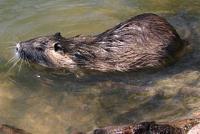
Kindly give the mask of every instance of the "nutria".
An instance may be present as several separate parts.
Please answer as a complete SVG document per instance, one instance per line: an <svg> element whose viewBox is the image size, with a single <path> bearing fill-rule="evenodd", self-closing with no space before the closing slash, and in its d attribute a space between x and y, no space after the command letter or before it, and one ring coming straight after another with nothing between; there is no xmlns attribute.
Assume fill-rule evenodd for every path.
<svg viewBox="0 0 200 134"><path fill-rule="evenodd" d="M122 71L122 72L130 70L146 69L151 68L160 68L175 62L178 58L182 56L184 51L185 45L184 41L180 38L175 29L163 18L157 15L150 13L146 13L134 17L129 19L110 29L98 35L92 36L78 36L67 38L62 37L60 33L57 33L53 35L45 36L41 36L30 40L17 43L16 48L16 52L19 57L24 60L34 62L47 67L52 68L66 68L71 71L79 69L94 70L103 72Z"/></svg>

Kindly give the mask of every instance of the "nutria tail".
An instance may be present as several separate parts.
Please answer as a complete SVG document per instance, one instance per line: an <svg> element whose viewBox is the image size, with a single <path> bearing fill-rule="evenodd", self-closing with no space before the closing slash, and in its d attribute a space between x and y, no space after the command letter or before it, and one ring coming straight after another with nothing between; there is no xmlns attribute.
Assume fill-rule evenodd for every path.
<svg viewBox="0 0 200 134"><path fill-rule="evenodd" d="M182 46L179 51L176 52L175 56L178 60L179 59L185 55L191 52L192 51L192 47L188 39L182 39Z"/></svg>
<svg viewBox="0 0 200 134"><path fill-rule="evenodd" d="M183 44L184 48L183 55L184 55L191 52L193 49L191 44L189 40L190 39L181 39L183 40Z"/></svg>
<svg viewBox="0 0 200 134"><path fill-rule="evenodd" d="M190 43L188 39L182 39L183 41L183 43L185 47L190 46Z"/></svg>

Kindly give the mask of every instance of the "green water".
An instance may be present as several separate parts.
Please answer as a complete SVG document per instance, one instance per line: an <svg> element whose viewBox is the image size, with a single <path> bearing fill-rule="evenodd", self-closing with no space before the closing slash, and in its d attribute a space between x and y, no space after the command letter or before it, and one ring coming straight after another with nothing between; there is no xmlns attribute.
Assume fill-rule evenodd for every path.
<svg viewBox="0 0 200 134"><path fill-rule="evenodd" d="M195 113L200 112L200 27L200 0L97 0L14 0L0 0L0 123L4 123L16 126L35 134L67 134L74 130L85 131L89 131L95 128L110 125L130 123L134 121L151 120L164 121L192 116ZM174 65L158 71L103 74L94 74L77 79L73 74L54 71L34 66L22 65L21 70L19 65L10 71L11 64L6 64L10 58L14 55L14 48L9 47L19 41L28 39L40 35L51 34L60 31L65 37L81 34L97 34L111 27L132 16L139 14L145 12L153 12L165 16L170 23L175 27L181 36L188 39L194 50L185 56Z"/></svg>

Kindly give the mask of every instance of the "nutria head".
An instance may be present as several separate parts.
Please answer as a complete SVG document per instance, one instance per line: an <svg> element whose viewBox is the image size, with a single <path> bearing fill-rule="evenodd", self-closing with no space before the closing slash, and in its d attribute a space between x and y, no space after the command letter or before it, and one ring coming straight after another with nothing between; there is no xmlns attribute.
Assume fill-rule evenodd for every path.
<svg viewBox="0 0 200 134"><path fill-rule="evenodd" d="M29 40L20 42L16 44L16 53L18 57L24 60L34 62L47 67L52 68L74 68L75 66L75 64L70 57L70 55L66 54L66 50L62 44L65 44L71 41L69 40L68 40L63 37L62 37L60 33L56 33L53 35L46 36L42 36Z"/></svg>

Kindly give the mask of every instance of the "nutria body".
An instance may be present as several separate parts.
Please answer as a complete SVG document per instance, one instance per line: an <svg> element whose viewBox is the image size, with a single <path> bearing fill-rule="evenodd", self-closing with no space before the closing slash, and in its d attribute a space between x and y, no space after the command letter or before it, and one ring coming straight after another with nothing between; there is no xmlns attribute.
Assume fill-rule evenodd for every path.
<svg viewBox="0 0 200 134"><path fill-rule="evenodd" d="M79 69L84 69L95 70L103 72L120 71L136 70L140 69L155 68L159 68L174 62L179 58L182 53L184 49L184 43L179 36L174 28L163 18L157 15L149 13L145 13L132 18L98 35L94 36L78 36L67 38L62 37L60 33L56 33L55 35L45 36L38 37L30 40L21 42L17 44L17 55L22 59L29 61L35 62L44 66L51 68L66 68L71 71Z"/></svg>

